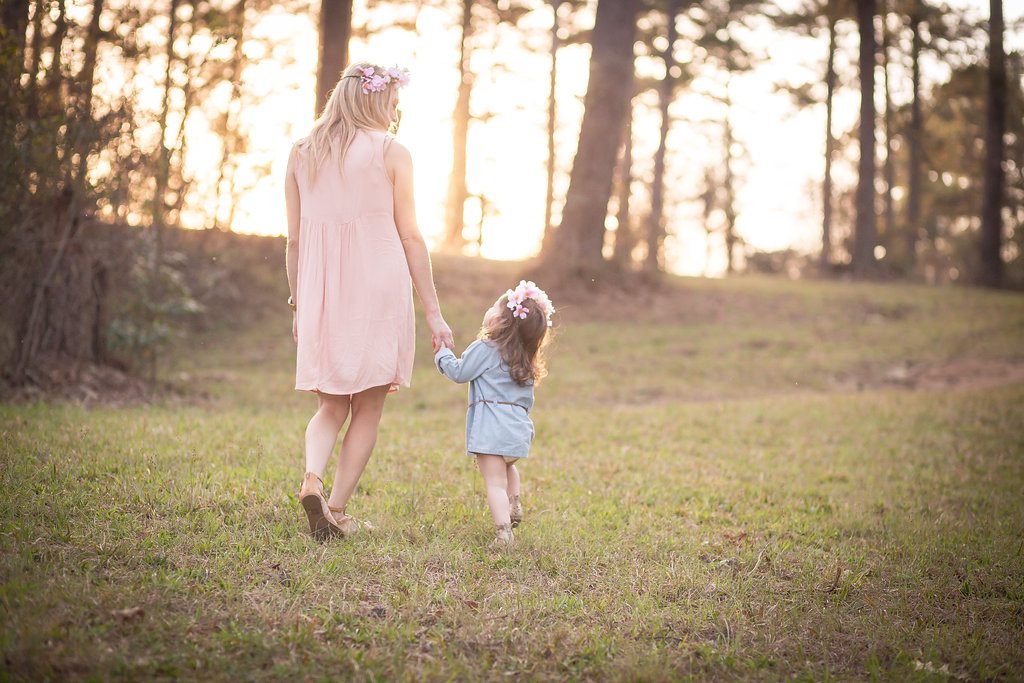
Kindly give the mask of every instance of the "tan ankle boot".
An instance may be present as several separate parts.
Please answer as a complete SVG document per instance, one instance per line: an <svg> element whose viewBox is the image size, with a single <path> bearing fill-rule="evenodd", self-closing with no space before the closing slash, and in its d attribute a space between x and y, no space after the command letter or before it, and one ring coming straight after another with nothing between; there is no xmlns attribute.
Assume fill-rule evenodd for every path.
<svg viewBox="0 0 1024 683"><path fill-rule="evenodd" d="M328 508L328 504L323 492L323 481L315 472L306 472L299 493L299 501L306 513L311 533L315 539L322 542L326 540L332 535L343 535L342 530L335 521Z"/></svg>

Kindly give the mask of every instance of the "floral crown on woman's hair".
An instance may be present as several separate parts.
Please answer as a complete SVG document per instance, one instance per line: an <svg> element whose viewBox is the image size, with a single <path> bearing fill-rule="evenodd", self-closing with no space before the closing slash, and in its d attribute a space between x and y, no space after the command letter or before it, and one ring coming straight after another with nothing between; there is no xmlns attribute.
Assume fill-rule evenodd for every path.
<svg viewBox="0 0 1024 683"><path fill-rule="evenodd" d="M538 287L534 282L521 280L515 289L508 289L505 294L508 300L506 305L512 312L514 318L524 319L528 317L530 310L523 305L526 299L532 299L546 317L548 327L552 325L551 316L555 313L555 309L546 293Z"/></svg>
<svg viewBox="0 0 1024 683"><path fill-rule="evenodd" d="M408 69L395 66L386 68L368 66L364 67L357 67L356 73L345 76L347 78L360 78L363 93L380 92L394 82L398 87L405 87L410 81L410 74Z"/></svg>

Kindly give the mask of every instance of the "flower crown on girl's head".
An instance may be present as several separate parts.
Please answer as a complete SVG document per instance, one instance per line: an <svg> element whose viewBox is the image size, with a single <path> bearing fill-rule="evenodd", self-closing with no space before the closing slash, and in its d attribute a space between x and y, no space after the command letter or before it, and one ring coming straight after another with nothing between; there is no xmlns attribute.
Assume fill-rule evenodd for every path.
<svg viewBox="0 0 1024 683"><path fill-rule="evenodd" d="M515 318L524 319L528 317L529 309L523 305L526 299L533 299L546 317L548 327L552 325L551 316L555 313L555 309L546 293L538 287L534 282L521 280L516 288L507 290L505 294L508 300L507 305Z"/></svg>
<svg viewBox="0 0 1024 683"><path fill-rule="evenodd" d="M357 73L346 76L348 78L360 78L364 94L375 92L381 92L393 82L399 87L405 87L410 82L410 74L408 69L396 66L376 69L372 66L356 68Z"/></svg>

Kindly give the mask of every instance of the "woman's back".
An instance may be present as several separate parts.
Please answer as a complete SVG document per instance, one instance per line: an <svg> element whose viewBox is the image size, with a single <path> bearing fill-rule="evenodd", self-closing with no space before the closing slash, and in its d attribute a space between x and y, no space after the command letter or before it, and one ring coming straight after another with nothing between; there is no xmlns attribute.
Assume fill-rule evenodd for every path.
<svg viewBox="0 0 1024 683"><path fill-rule="evenodd" d="M388 383L393 389L410 383L414 351L414 319L409 268L394 218L394 188L384 166L385 148L391 138L382 131L357 130L344 156L344 170L339 167L337 142L311 182L307 169L312 155L300 143L293 173L299 190L299 224L297 290L297 356L296 389L346 395Z"/></svg>
<svg viewBox="0 0 1024 683"><path fill-rule="evenodd" d="M385 213L393 216L394 205L393 184L385 168L384 155L392 137L383 131L357 129L344 156L344 171L339 163L340 141L334 139L327 160L319 167L314 180L310 182L308 168L312 156L309 148L299 143L296 167L296 180L299 188L301 219L317 222L347 222L360 216Z"/></svg>

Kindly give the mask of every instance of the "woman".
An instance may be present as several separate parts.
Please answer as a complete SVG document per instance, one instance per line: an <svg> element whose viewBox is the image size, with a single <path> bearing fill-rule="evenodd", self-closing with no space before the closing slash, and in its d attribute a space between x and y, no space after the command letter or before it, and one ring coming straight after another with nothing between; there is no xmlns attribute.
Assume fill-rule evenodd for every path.
<svg viewBox="0 0 1024 683"><path fill-rule="evenodd" d="M359 62L347 68L308 136L295 144L289 158L286 185L288 232L286 263L297 353L295 390L316 392L319 406L305 431L306 470L299 494L312 534L321 541L332 534L344 536L360 529L360 523L346 513L346 507L374 447L386 395L410 383L414 352L414 316L410 278L424 308L435 348L454 345L452 334L440 311L427 250L415 218L412 161L409 151L388 134L398 117L399 89L408 82L407 71ZM322 475L341 429L350 415L351 420L344 437L329 500L324 496Z"/></svg>

